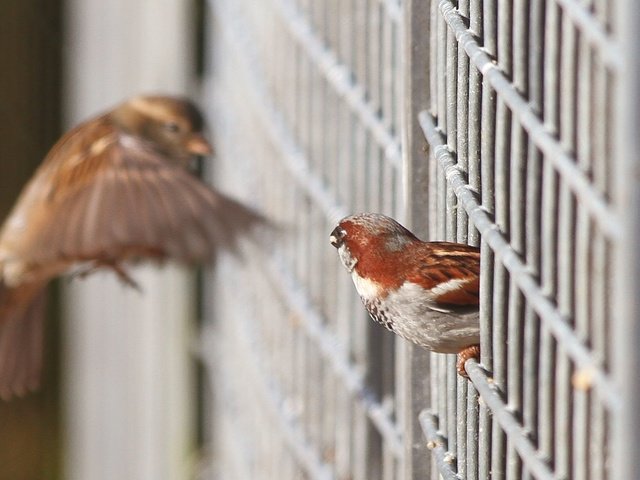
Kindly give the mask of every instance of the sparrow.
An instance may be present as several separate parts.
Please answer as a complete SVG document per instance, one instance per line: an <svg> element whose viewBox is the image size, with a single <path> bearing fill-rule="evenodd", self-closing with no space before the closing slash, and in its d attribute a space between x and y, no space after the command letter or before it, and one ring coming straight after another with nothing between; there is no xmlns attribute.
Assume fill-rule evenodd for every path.
<svg viewBox="0 0 640 480"><path fill-rule="evenodd" d="M38 389L41 369L45 288L51 279L80 266L90 272L99 269L110 269L127 284L135 286L123 264L141 259L174 260L186 263L211 261L219 249L236 251L238 239L266 221L260 214L208 186L187 169L195 157L212 154L212 147L203 135L204 120L197 107L187 99L167 96L137 96L73 128L54 145L23 190L0 230L0 397L6 399Z"/></svg>
<svg viewBox="0 0 640 480"><path fill-rule="evenodd" d="M407 340L434 352L458 354L457 372L466 378L465 363L471 357L479 358L479 290L480 252L478 248L462 244L447 242L424 242L392 218L378 213L363 213L343 218L330 235L330 243L337 249L341 262L351 275L359 296L372 319Z"/></svg>

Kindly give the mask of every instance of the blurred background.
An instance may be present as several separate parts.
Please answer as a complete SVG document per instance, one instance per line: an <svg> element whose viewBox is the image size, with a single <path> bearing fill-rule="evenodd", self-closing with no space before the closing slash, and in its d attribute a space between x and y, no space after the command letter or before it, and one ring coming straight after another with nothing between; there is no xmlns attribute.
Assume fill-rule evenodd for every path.
<svg viewBox="0 0 640 480"><path fill-rule="evenodd" d="M3 220L24 184L62 130L62 46L63 38L61 1L34 2L8 1L0 4L0 15L6 23L0 31L0 40L4 47L1 53L4 74L0 77L0 176L2 180L0 190L0 207ZM53 325L47 334L50 338L45 385L42 393L11 403L0 402L0 479L16 479L59 478L62 455L58 365L59 357L56 345L60 334L57 318L52 309Z"/></svg>
<svg viewBox="0 0 640 480"><path fill-rule="evenodd" d="M190 273L175 267L138 267L133 273L144 293L126 289L110 274L96 274L84 281L61 280L53 290L44 390L36 395L0 404L0 480L324 479L582 479L635 478L639 470L640 384L633 374L640 367L637 229L638 167L640 67L635 26L640 22L640 4L627 0L191 0L4 0L0 5L3 74L0 78L0 206L5 214L23 184L59 135L73 124L139 92L187 93L204 108L218 155L202 167L207 180L262 211L281 227L278 237L246 245L242 260L221 257L213 269ZM401 341L369 320L327 237L340 217L358 211L379 211L402 221L424 239L464 242L481 246L481 363L469 362L470 382L455 374L455 356L432 354Z"/></svg>
<svg viewBox="0 0 640 480"><path fill-rule="evenodd" d="M191 478L196 455L195 386L195 363L189 353L195 324L195 275L170 266L162 269L151 267L137 268L134 274L144 293L128 291L111 275L97 274L82 282L60 281L52 303L44 390L38 394L0 404L0 478L8 480L128 478L132 479ZM198 97L198 49L201 20L198 3L179 0L141 1L9 0L0 4L0 15L5 25L1 31L4 70L1 81L1 206L4 217L22 186L58 137L69 127L133 95L143 93L185 94Z"/></svg>

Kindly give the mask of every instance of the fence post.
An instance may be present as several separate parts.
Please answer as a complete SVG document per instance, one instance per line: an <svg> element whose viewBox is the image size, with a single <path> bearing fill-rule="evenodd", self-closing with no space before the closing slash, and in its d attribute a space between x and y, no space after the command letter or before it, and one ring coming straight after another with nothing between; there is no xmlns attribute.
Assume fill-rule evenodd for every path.
<svg viewBox="0 0 640 480"><path fill-rule="evenodd" d="M614 341L615 351L614 363L615 381L622 391L622 409L615 413L612 478L637 478L640 471L640 456L638 452L640 441L640 380L637 373L640 369L640 295L640 256L638 250L638 239L640 235L640 218L636 210L640 202L640 136L640 59L637 30L640 20L640 6L635 2L619 2L617 13L617 30L624 61L616 94L614 116L616 137L614 154L616 159L616 209L622 222L622 236L615 250L617 254L614 271L614 305L617 305L618 317L615 321Z"/></svg>
<svg viewBox="0 0 640 480"><path fill-rule="evenodd" d="M403 96L404 122L403 155L404 169L405 215L408 225L420 236L425 239L429 238L428 226L429 212L428 196L429 170L427 151L427 144L418 121L418 113L429 108L429 46L428 42L430 25L428 11L424 3L416 0L409 0L404 3L404 51L405 79ZM398 379L402 402L405 455L403 478L410 480L420 478L430 478L430 454L417 416L429 398L429 354L426 350L399 341Z"/></svg>

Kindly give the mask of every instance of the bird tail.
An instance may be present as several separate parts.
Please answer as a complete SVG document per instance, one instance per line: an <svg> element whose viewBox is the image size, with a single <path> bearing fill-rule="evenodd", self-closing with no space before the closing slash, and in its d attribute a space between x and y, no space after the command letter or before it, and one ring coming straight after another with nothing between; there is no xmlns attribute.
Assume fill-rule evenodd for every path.
<svg viewBox="0 0 640 480"><path fill-rule="evenodd" d="M39 388L41 376L43 348L44 322L46 295L44 284L24 284L17 288L8 287L0 279L0 399L8 400L15 396L22 396Z"/></svg>
<svg viewBox="0 0 640 480"><path fill-rule="evenodd" d="M246 238L256 242L259 236L262 241L277 230L276 226L262 214L250 207L238 201L219 192L211 190L213 210L203 218L208 235L208 246L211 250L206 257L213 260L218 249L225 250L237 256L242 257L240 249L241 239ZM198 262L203 258L196 258Z"/></svg>

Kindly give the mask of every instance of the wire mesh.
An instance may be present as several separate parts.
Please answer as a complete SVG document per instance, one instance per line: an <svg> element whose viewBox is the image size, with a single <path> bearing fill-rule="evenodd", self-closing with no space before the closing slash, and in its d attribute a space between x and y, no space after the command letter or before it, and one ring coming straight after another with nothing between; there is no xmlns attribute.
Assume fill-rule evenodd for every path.
<svg viewBox="0 0 640 480"><path fill-rule="evenodd" d="M602 2L538 1L482 2L482 9L474 2L431 1L432 24L430 104L418 117L431 151L431 238L482 244L481 316L482 366L472 362L469 368L472 384L455 378L454 363L439 356L432 358L432 405L422 413L427 438L433 441L435 432L444 439L459 478L611 478L609 443L612 419L621 402L611 374L611 343L607 327L614 313L608 298L613 246L622 233L619 212L612 203L613 158L605 152L611 138L613 87L621 62L607 9ZM435 465L433 479L441 468Z"/></svg>
<svg viewBox="0 0 640 480"><path fill-rule="evenodd" d="M227 190L246 193L282 230L268 253L253 247L242 269L235 260L223 260L217 268L209 314L221 320L209 325L203 348L214 388L212 403L216 467L223 478L318 478L399 479L404 451L397 415L395 337L372 325L327 239L337 220L353 211L375 210L399 217L402 213L401 91L402 87L400 4L394 1L329 1L323 2L279 0L261 2L220 0L209 2L212 24L210 103L219 158L214 177Z"/></svg>
<svg viewBox="0 0 640 480"><path fill-rule="evenodd" d="M268 253L252 246L244 264L224 258L208 285L210 318L202 348L213 388L210 405L214 460L222 478L450 479L616 479L612 472L612 423L621 407L619 381L614 380L612 320L619 321L612 301L613 259L624 228L624 212L614 202L614 184L620 168L613 156L616 89L625 64L610 2L603 0L426 1L366 0L210 0L210 75L207 84L219 158L214 170L216 181L230 191L241 192L283 227ZM326 238L339 217L358 211L378 211L406 221L424 238L468 243L481 246L481 360L467 362L471 382L456 375L454 356L427 353L397 340L369 321Z"/></svg>

